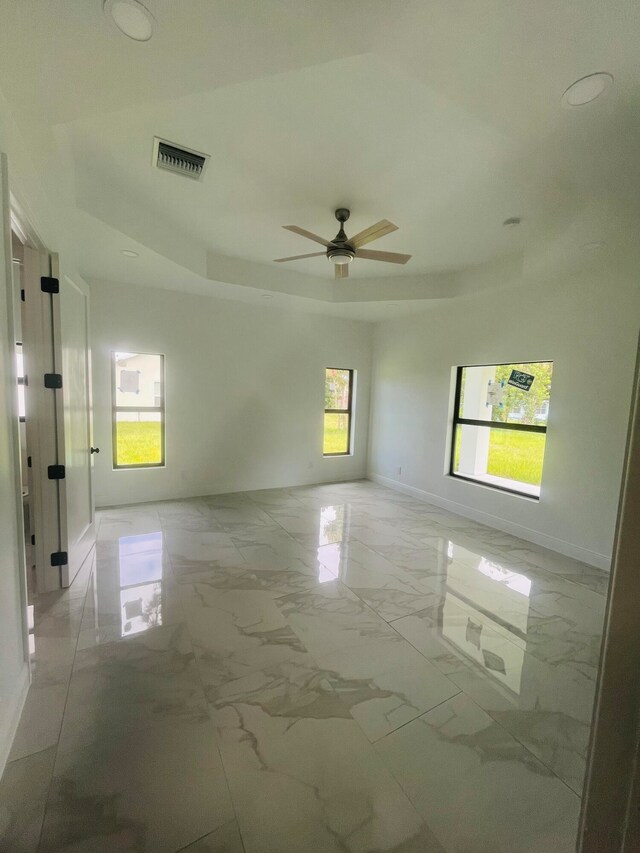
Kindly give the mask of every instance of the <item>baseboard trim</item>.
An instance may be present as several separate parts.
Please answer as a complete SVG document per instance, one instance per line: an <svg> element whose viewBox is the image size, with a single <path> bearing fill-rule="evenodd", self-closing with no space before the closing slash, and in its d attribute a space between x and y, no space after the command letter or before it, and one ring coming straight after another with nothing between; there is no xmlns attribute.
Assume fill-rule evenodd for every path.
<svg viewBox="0 0 640 853"><path fill-rule="evenodd" d="M543 533L519 524L439 496L375 473L369 473L367 478L379 484L414 497L459 515L484 524L577 560L609 573L612 558L575 544Z"/></svg>
<svg viewBox="0 0 640 853"><path fill-rule="evenodd" d="M263 485L255 487L219 486L213 491L209 490L200 492L196 494L192 492L175 492L169 495L156 495L153 499L128 496L126 500L111 499L105 496L96 496L96 509L103 510L125 506L141 505L151 503L156 503L164 501L185 500L218 495L240 493L248 491L258 491L276 489L301 488L312 486L330 485L334 483L356 482L369 479L365 473L361 472L340 474L320 480L315 479L291 484Z"/></svg>
<svg viewBox="0 0 640 853"><path fill-rule="evenodd" d="M25 662L20 674L16 680L14 694L9 700L6 707L6 712L0 720L0 778L4 771L16 733L30 684L30 674L29 665Z"/></svg>

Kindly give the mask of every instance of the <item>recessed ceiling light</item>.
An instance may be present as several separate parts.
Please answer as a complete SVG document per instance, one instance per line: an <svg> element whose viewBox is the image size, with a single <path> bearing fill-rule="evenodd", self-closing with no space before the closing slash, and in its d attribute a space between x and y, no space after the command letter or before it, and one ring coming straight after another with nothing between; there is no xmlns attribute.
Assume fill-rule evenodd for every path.
<svg viewBox="0 0 640 853"><path fill-rule="evenodd" d="M261 298L266 299L271 299L273 298L273 294L267 293L263 293L265 294L261 294Z"/></svg>
<svg viewBox="0 0 640 853"><path fill-rule="evenodd" d="M150 40L153 34L155 22L153 16L145 6L138 0L104 0L103 7L105 14L110 16L118 29L126 36L136 41L143 42Z"/></svg>
<svg viewBox="0 0 640 853"><path fill-rule="evenodd" d="M582 245L582 250L589 251L593 252L598 251L606 247L606 243L602 241L591 241Z"/></svg>
<svg viewBox="0 0 640 853"><path fill-rule="evenodd" d="M520 225L522 221L520 217L514 216L516 217L510 217L504 220L503 226L507 228L514 228Z"/></svg>
<svg viewBox="0 0 640 853"><path fill-rule="evenodd" d="M568 87L562 96L562 101L566 106L575 107L585 105L593 101L601 95L610 87L614 80L613 76L607 72L597 72L586 76L576 81Z"/></svg>
<svg viewBox="0 0 640 853"><path fill-rule="evenodd" d="M124 249L120 251L122 252L122 254L130 258L135 258L139 257L139 253L135 251L128 249Z"/></svg>

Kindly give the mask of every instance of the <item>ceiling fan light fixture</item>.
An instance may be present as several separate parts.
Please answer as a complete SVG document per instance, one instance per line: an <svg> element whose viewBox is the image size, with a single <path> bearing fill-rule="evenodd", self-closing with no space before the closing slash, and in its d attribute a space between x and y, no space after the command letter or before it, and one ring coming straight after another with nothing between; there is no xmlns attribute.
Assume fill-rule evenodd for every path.
<svg viewBox="0 0 640 853"><path fill-rule="evenodd" d="M337 264L341 265L348 264L354 259L354 255L345 251L340 250L335 252L328 256L331 263Z"/></svg>
<svg viewBox="0 0 640 853"><path fill-rule="evenodd" d="M327 252L327 258L331 263L339 265L345 265L350 263L354 258L356 253L354 248L344 240L344 235L341 231L333 245L329 245Z"/></svg>
<svg viewBox="0 0 640 853"><path fill-rule="evenodd" d="M138 0L104 0L103 7L105 14L112 19L119 31L132 40L140 42L145 42L150 40L153 34L155 20L150 11Z"/></svg>

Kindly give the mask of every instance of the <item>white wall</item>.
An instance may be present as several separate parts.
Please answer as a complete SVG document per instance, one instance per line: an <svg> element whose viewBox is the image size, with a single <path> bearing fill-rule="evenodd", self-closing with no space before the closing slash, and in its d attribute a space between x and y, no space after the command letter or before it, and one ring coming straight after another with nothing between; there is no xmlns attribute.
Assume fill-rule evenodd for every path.
<svg viewBox="0 0 640 853"><path fill-rule="evenodd" d="M95 502L100 506L355 478L365 476L369 411L371 328L370 324L287 311L260 300L255 306L195 295L103 282L91 282L91 311L94 406L94 443L102 450L95 460ZM166 468L112 470L110 352L115 351L164 353L166 377ZM325 367L356 368L354 455L324 459L322 453Z"/></svg>
<svg viewBox="0 0 640 853"><path fill-rule="evenodd" d="M621 477L640 315L640 289L635 264L618 261L616 267L588 272L548 284L449 301L416 316L386 321L375 326L374 339L369 474L381 482L412 490L448 508L606 569L611 554ZM540 503L447 476L451 415L452 369L454 365L554 360L548 432Z"/></svg>

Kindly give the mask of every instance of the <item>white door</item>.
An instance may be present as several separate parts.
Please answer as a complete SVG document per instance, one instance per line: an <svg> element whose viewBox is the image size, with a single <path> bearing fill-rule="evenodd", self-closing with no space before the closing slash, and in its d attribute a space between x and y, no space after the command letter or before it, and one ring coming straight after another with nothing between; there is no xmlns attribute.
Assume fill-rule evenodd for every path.
<svg viewBox="0 0 640 853"><path fill-rule="evenodd" d="M39 590L49 591L69 586L91 551L95 541L95 530L92 485L90 358L88 326L88 291L84 285L59 273L57 256L25 247L24 261L23 348L26 377L26 416L27 440L30 468L30 494L35 533L36 570Z"/></svg>
<svg viewBox="0 0 640 853"><path fill-rule="evenodd" d="M67 588L87 558L95 542L94 500L92 486L93 453L91 444L92 439L91 375L89 337L89 294L87 286L62 274L59 279L59 335L54 335L63 381L61 392L62 404L59 414L59 454L65 464L65 478L61 482L61 523L66 534L67 562L61 565L61 585Z"/></svg>

